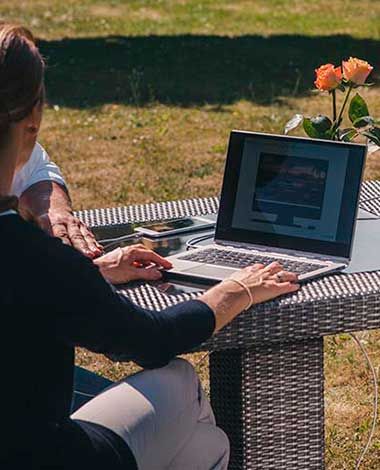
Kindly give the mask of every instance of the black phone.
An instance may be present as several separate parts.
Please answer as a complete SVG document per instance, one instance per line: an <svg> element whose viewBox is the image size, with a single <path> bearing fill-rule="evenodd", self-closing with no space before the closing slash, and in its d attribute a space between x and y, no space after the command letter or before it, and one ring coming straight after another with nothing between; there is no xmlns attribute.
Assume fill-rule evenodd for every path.
<svg viewBox="0 0 380 470"><path fill-rule="evenodd" d="M136 231L146 236L155 238L166 237L183 233L188 232L205 230L214 227L216 222L216 215L211 214L205 216L184 218L178 219L173 219L161 222L154 223L136 228Z"/></svg>

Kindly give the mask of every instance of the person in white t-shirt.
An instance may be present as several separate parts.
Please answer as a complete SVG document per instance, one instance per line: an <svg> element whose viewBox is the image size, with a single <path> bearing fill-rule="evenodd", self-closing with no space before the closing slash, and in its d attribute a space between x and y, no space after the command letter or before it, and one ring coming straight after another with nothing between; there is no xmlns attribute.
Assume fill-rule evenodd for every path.
<svg viewBox="0 0 380 470"><path fill-rule="evenodd" d="M71 245L90 258L94 258L102 254L102 249L89 229L77 218L73 214L69 193L64 179L58 166L52 162L44 148L38 143L32 143L25 149L23 162L16 172L12 185L12 193L19 198L19 210L25 219L34 221L39 226L51 235L61 238L65 244Z"/></svg>

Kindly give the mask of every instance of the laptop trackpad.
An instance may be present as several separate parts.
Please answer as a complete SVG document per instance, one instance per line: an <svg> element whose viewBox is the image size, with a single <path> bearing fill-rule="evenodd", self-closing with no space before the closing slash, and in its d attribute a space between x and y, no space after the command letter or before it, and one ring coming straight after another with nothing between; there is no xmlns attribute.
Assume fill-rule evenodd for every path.
<svg viewBox="0 0 380 470"><path fill-rule="evenodd" d="M181 271L191 274L195 275L205 276L217 279L224 279L230 276L230 275L237 270L235 269L222 268L215 266L203 265Z"/></svg>

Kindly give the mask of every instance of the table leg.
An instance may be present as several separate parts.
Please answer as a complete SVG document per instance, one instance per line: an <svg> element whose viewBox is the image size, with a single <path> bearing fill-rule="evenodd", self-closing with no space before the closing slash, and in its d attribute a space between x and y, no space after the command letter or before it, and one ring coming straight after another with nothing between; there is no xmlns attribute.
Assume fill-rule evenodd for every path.
<svg viewBox="0 0 380 470"><path fill-rule="evenodd" d="M247 350L230 350L214 352L210 357L210 374L211 400L219 426L224 429L230 439L231 449L230 470L318 470L324 469L324 404L323 389L324 385L323 364L323 338L295 342L266 344Z"/></svg>

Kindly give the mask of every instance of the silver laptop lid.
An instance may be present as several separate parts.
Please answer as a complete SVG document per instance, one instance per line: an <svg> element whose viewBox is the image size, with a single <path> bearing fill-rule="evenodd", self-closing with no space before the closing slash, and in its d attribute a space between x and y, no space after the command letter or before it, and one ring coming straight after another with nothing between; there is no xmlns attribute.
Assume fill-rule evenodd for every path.
<svg viewBox="0 0 380 470"><path fill-rule="evenodd" d="M278 248L295 250L346 259L350 259L359 196L366 153L366 145L343 143L314 139L272 135L239 131L231 131L215 238L218 242L239 242Z"/></svg>

